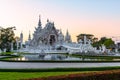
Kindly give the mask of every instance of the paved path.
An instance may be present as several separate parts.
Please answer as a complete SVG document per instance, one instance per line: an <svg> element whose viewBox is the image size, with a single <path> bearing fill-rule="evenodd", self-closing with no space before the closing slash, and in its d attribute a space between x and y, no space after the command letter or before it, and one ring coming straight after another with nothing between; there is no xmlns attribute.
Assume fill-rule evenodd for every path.
<svg viewBox="0 0 120 80"><path fill-rule="evenodd" d="M90 67L101 67L116 66L120 66L120 62L116 63L112 62L114 63L32 63L28 62L30 63L24 62L4 62L0 61L0 68L13 69L22 69L26 68L24 69L37 68L69 68L67 67L71 68L75 68Z"/></svg>

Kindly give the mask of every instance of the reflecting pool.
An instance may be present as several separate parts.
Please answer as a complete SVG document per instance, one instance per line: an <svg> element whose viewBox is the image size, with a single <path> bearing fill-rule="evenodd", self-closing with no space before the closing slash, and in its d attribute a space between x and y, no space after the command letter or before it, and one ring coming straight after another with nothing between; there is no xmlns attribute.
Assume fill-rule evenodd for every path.
<svg viewBox="0 0 120 80"><path fill-rule="evenodd" d="M92 58L94 59L90 58L82 58L74 57L69 55L59 54L23 54L22 57L18 58L13 58L10 60L23 61L28 61L41 60L52 60L65 61L103 61L106 59L100 59Z"/></svg>

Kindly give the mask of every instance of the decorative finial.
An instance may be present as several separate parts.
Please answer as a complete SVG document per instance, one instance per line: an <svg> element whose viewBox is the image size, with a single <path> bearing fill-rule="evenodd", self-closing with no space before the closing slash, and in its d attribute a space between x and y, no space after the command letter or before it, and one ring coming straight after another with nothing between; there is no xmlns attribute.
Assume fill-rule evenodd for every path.
<svg viewBox="0 0 120 80"><path fill-rule="evenodd" d="M28 40L31 40L31 36L30 31L29 29L29 35Z"/></svg>
<svg viewBox="0 0 120 80"><path fill-rule="evenodd" d="M22 30L20 36L23 37L23 32Z"/></svg>
<svg viewBox="0 0 120 80"><path fill-rule="evenodd" d="M41 27L41 15L39 15L39 18L38 27Z"/></svg>
<svg viewBox="0 0 120 80"><path fill-rule="evenodd" d="M41 15L39 13L39 21L41 19Z"/></svg>
<svg viewBox="0 0 120 80"><path fill-rule="evenodd" d="M62 31L60 27L60 34L62 34Z"/></svg>
<svg viewBox="0 0 120 80"><path fill-rule="evenodd" d="M54 26L54 21L53 24Z"/></svg>
<svg viewBox="0 0 120 80"><path fill-rule="evenodd" d="M47 22L49 22L49 19L47 19Z"/></svg>
<svg viewBox="0 0 120 80"><path fill-rule="evenodd" d="M69 35L68 28L66 34Z"/></svg>

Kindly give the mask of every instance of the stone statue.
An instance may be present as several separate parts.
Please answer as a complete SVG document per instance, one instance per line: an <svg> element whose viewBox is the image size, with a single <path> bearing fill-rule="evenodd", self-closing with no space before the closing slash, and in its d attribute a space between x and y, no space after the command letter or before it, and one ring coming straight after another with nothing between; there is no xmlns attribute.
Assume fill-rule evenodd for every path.
<svg viewBox="0 0 120 80"><path fill-rule="evenodd" d="M80 38L79 43L80 44L84 43L83 42Z"/></svg>

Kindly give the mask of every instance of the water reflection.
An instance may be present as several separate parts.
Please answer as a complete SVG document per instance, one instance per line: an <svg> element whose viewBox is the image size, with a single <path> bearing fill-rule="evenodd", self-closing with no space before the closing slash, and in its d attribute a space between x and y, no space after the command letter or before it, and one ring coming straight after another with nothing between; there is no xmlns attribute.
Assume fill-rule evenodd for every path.
<svg viewBox="0 0 120 80"><path fill-rule="evenodd" d="M56 54L43 54L45 55L41 54L29 54L31 55L27 54L26 55L22 55L22 57L18 58L13 58L12 60L26 61L33 60L55 60L64 61L62 60L66 61L70 61L72 60L75 61L73 60L84 61L102 61L106 59L94 59L86 58L82 58L72 57L68 55Z"/></svg>
<svg viewBox="0 0 120 80"><path fill-rule="evenodd" d="M14 58L11 60L17 60L21 61L28 60L24 57L19 57L21 58Z"/></svg>

